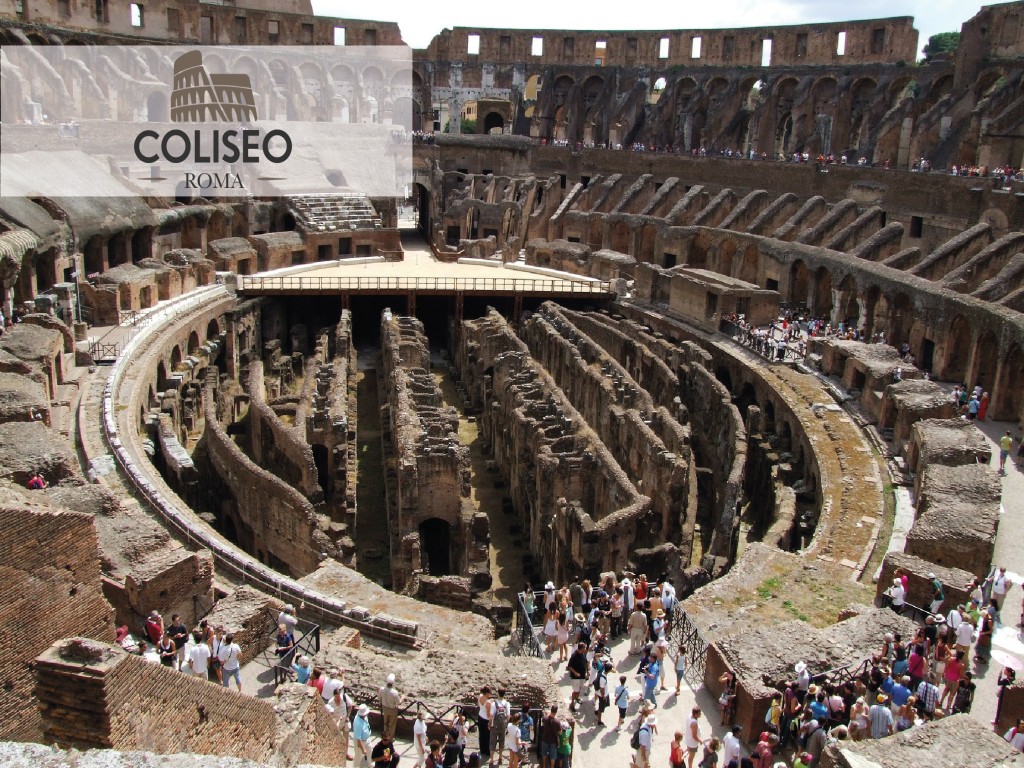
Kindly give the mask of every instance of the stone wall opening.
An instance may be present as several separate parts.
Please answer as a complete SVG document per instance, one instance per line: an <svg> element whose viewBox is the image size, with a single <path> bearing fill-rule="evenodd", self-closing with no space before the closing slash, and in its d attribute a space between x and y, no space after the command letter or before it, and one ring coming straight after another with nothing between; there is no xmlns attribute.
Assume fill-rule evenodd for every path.
<svg viewBox="0 0 1024 768"><path fill-rule="evenodd" d="M421 522L418 527L421 544L421 551L425 569L431 576L442 576L451 574L451 525L445 521L438 518L430 518Z"/></svg>

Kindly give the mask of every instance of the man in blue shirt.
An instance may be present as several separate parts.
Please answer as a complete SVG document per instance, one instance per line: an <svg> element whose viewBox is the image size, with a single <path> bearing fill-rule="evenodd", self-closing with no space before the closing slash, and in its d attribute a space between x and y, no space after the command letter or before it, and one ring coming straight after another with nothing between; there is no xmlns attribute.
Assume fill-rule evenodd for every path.
<svg viewBox="0 0 1024 768"><path fill-rule="evenodd" d="M909 684L911 682L909 677L905 676L900 682L893 686L891 694L891 707L894 712L900 707L904 705L912 694Z"/></svg>
<svg viewBox="0 0 1024 768"><path fill-rule="evenodd" d="M369 742L371 731L368 720L369 708L365 703L360 705L352 724L352 736L356 743L357 754L361 753L362 757L359 758L358 762L369 761L371 753Z"/></svg>

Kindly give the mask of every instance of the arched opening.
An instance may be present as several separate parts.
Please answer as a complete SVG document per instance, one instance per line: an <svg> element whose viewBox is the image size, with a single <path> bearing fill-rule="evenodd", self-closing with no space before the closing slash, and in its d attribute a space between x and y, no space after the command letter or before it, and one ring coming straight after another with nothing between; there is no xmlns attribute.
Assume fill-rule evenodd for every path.
<svg viewBox="0 0 1024 768"><path fill-rule="evenodd" d="M484 133L489 134L500 134L504 132L504 127L505 123L504 119L500 113L492 111L485 116L484 123Z"/></svg>
<svg viewBox="0 0 1024 768"><path fill-rule="evenodd" d="M696 237L691 244L687 255L686 266L697 269L707 269L707 255L711 244L710 238L706 232L701 231Z"/></svg>
<svg viewBox="0 0 1024 768"><path fill-rule="evenodd" d="M810 277L809 271L805 263L801 260L797 260L792 266L790 271L790 275L788 299L789 303L800 306L805 305L809 297Z"/></svg>
<svg viewBox="0 0 1024 768"><path fill-rule="evenodd" d="M757 284L759 258L756 244L749 244L744 251L742 260L737 277L746 282L753 284Z"/></svg>
<svg viewBox="0 0 1024 768"><path fill-rule="evenodd" d="M838 291L838 304L836 316L828 319L836 323L842 322L848 327L855 327L859 323L860 313L860 307L857 295L857 287L853 275L847 275L840 284Z"/></svg>
<svg viewBox="0 0 1024 768"><path fill-rule="evenodd" d="M721 274L728 276L732 276L733 264L733 257L737 249L736 243L730 239L726 239L719 245L717 259L717 271Z"/></svg>
<svg viewBox="0 0 1024 768"><path fill-rule="evenodd" d="M170 362L172 372L177 371L181 365L183 357L180 346L176 346L172 349Z"/></svg>
<svg viewBox="0 0 1024 768"><path fill-rule="evenodd" d="M190 334L188 340L188 345L187 347L189 356L194 355L199 349L201 342L197 331L193 330Z"/></svg>
<svg viewBox="0 0 1024 768"><path fill-rule="evenodd" d="M623 221L618 221L613 225L611 233L611 250L626 254L630 253L630 229L628 224Z"/></svg>
<svg viewBox="0 0 1024 768"><path fill-rule="evenodd" d="M756 404L756 394L753 385L746 381L742 386L739 394L734 397L734 403L745 421L748 409L752 406Z"/></svg>
<svg viewBox="0 0 1024 768"><path fill-rule="evenodd" d="M724 367L720 367L715 370L715 378L727 388L731 394L732 388L732 380L729 371Z"/></svg>
<svg viewBox="0 0 1024 768"><path fill-rule="evenodd" d="M833 309L832 280L831 275L825 267L821 267L816 272L814 301L814 305L811 309L815 317L831 317Z"/></svg>
<svg viewBox="0 0 1024 768"><path fill-rule="evenodd" d="M220 335L220 328L218 320L215 318L209 322L207 329L207 340L213 339Z"/></svg>
<svg viewBox="0 0 1024 768"><path fill-rule="evenodd" d="M890 328L886 329L885 339L889 344L897 347L904 342L909 340L911 328L914 320L912 299L906 293L898 293L892 303L892 314L890 322Z"/></svg>
<svg viewBox="0 0 1024 768"><path fill-rule="evenodd" d="M157 390L164 391L167 387L167 369L165 364L162 360L158 363L157 370ZM154 399L154 406L155 404L155 397Z"/></svg>
<svg viewBox="0 0 1024 768"><path fill-rule="evenodd" d="M996 396L991 413L994 420L1016 420L1022 416L1021 412L1024 404L1024 354L1020 346L1015 345L1003 361L995 389Z"/></svg>
<svg viewBox="0 0 1024 768"><path fill-rule="evenodd" d="M412 99L407 97L400 97L395 99L394 103L392 121L393 125L400 125L407 131L411 132L420 130L421 122L421 118L419 105ZM349 122L345 120L341 122Z"/></svg>
<svg viewBox="0 0 1024 768"><path fill-rule="evenodd" d="M958 314L953 320L946 335L945 346L943 353L943 365L938 377L944 380L962 383L967 369L971 347L971 328L966 318Z"/></svg>
<svg viewBox="0 0 1024 768"><path fill-rule="evenodd" d="M451 539L451 527L449 523L438 518L431 518L419 523L419 531L422 555L425 561L424 568L431 576L440 576L452 574L450 553Z"/></svg>
<svg viewBox="0 0 1024 768"><path fill-rule="evenodd" d="M323 493L325 502L331 502L331 495L332 485L329 481L329 456L327 447L321 444L313 444L311 447L317 475L317 481Z"/></svg>
<svg viewBox="0 0 1024 768"><path fill-rule="evenodd" d="M980 385L983 390L992 391L997 367L999 362L998 351L998 343L992 331L985 331L979 340L975 348L975 354L972 375L965 383L969 386ZM1020 388L1020 380L1015 384Z"/></svg>
<svg viewBox="0 0 1024 768"><path fill-rule="evenodd" d="M153 91L147 99L147 116L149 122L153 122L164 123L168 122L168 100L166 95L160 91Z"/></svg>

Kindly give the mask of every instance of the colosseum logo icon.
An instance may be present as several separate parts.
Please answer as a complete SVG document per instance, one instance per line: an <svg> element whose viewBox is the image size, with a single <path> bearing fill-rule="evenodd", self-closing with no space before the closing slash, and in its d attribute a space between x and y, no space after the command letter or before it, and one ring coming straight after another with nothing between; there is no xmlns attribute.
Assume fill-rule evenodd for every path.
<svg viewBox="0 0 1024 768"><path fill-rule="evenodd" d="M178 57L174 64L173 87L171 98L171 121L195 123L214 122L254 122L258 118L250 78L245 74L212 74L207 71L200 51L189 51Z"/></svg>

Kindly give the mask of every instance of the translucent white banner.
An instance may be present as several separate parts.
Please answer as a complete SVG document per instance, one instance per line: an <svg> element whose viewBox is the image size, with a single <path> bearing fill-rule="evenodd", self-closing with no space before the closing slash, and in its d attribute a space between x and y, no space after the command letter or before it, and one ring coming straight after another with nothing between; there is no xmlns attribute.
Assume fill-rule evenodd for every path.
<svg viewBox="0 0 1024 768"><path fill-rule="evenodd" d="M373 196L403 196L412 179L411 129L416 102L412 87L411 48L390 46L226 47L130 46L4 46L0 52L0 196L106 197L117 196L197 197L266 196L352 192Z"/></svg>

